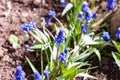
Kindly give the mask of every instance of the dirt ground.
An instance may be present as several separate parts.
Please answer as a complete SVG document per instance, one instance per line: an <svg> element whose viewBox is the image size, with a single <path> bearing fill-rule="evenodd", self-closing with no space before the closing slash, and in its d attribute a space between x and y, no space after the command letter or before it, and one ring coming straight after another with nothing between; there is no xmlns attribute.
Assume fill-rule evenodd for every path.
<svg viewBox="0 0 120 80"><path fill-rule="evenodd" d="M39 71L39 66L41 66L37 64L41 62L37 62L36 59L36 58L40 58L38 57L40 56L35 53L25 53L23 49L23 45L22 43L21 45L22 47L19 49L13 49L11 44L9 40L9 36L12 34L15 34L19 39L19 41L23 39L24 33L20 28L20 25L25 23L28 22L32 21L36 22L38 28L40 28L41 18L47 16L48 10L52 9L56 10L57 14L57 16L58 18L61 10L61 9L59 5L53 3L52 0L46 0L46 2L45 4L44 0L40 0L44 2L39 2L39 0L0 0L0 80L14 80L14 77L15 69L17 65L21 65L22 66L26 76L26 80L33 80L33 74L31 69L25 59L25 55L29 56L32 61ZM90 73L98 78L98 80L120 80L120 73L118 68L114 61L112 59L104 57L102 66L95 69L90 72ZM91 62L94 66L98 66L96 60L91 61ZM79 77L77 80L81 80ZM91 80L93 79L88 79ZM26 43L27 45L27 42Z"/></svg>

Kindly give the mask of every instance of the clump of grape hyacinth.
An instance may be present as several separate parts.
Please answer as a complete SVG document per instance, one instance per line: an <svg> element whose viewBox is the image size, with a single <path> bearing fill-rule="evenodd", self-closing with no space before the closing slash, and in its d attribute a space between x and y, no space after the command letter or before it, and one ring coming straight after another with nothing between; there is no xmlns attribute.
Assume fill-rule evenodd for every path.
<svg viewBox="0 0 120 80"><path fill-rule="evenodd" d="M105 41L111 40L110 39L110 34L107 32L103 32L102 37Z"/></svg>
<svg viewBox="0 0 120 80"><path fill-rule="evenodd" d="M48 78L50 73L48 70L45 70L43 73L43 75L46 77L44 78Z"/></svg>
<svg viewBox="0 0 120 80"><path fill-rule="evenodd" d="M35 71L34 74L35 77L34 80L43 80L41 76L38 71Z"/></svg>
<svg viewBox="0 0 120 80"><path fill-rule="evenodd" d="M107 3L107 9L109 10L113 10L115 7L115 0L108 0Z"/></svg>
<svg viewBox="0 0 120 80"><path fill-rule="evenodd" d="M59 55L58 59L59 57L59 59L62 63L66 62L67 58L66 60L66 56L68 52L68 48L67 48Z"/></svg>
<svg viewBox="0 0 120 80"><path fill-rule="evenodd" d="M17 66L16 68L15 79L16 80L24 80L25 78L24 73L21 66Z"/></svg>
<svg viewBox="0 0 120 80"><path fill-rule="evenodd" d="M115 37L116 35L116 39L120 39L120 26L117 31Z"/></svg>
<svg viewBox="0 0 120 80"><path fill-rule="evenodd" d="M29 31L35 28L36 24L34 22L30 22L30 23L23 24L21 27L21 29L28 32Z"/></svg>
<svg viewBox="0 0 120 80"><path fill-rule="evenodd" d="M58 47L60 44L60 43L64 42L65 38L64 34L64 30L61 29L58 34L55 38L55 42Z"/></svg>
<svg viewBox="0 0 120 80"><path fill-rule="evenodd" d="M60 1L62 8L65 8L67 4L66 4L65 0L60 0Z"/></svg>

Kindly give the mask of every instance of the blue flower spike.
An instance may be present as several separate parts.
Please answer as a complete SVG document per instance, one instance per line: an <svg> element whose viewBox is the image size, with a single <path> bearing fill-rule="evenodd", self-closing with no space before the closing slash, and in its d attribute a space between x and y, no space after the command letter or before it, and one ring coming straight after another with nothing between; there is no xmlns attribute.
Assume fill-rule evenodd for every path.
<svg viewBox="0 0 120 80"><path fill-rule="evenodd" d="M15 77L16 79L14 80L25 80L24 72L23 71L21 66L17 66L16 69Z"/></svg>
<svg viewBox="0 0 120 80"><path fill-rule="evenodd" d="M110 39L110 34L107 32L103 32L102 37L105 41L111 40Z"/></svg>
<svg viewBox="0 0 120 80"><path fill-rule="evenodd" d="M66 4L65 0L60 0L61 6L63 8L65 8L67 4Z"/></svg>
<svg viewBox="0 0 120 80"><path fill-rule="evenodd" d="M92 15L89 7L87 7L86 10L85 16L85 20L88 21L92 18Z"/></svg>
<svg viewBox="0 0 120 80"><path fill-rule="evenodd" d="M59 58L59 60L63 63L67 60L65 56L61 54L60 54L58 58Z"/></svg>
<svg viewBox="0 0 120 80"><path fill-rule="evenodd" d="M115 34L116 38L116 39L120 39L120 28L119 26L117 33L116 31L116 36Z"/></svg>
<svg viewBox="0 0 120 80"><path fill-rule="evenodd" d="M48 78L50 73L48 70L45 70L43 73L43 75L46 77L44 78Z"/></svg>
<svg viewBox="0 0 120 80"><path fill-rule="evenodd" d="M107 6L106 6L108 10L114 10L115 6L115 0L108 0L107 2Z"/></svg>
<svg viewBox="0 0 120 80"><path fill-rule="evenodd" d="M96 19L97 17L96 11L92 13L92 19Z"/></svg>
<svg viewBox="0 0 120 80"><path fill-rule="evenodd" d="M21 27L21 29L28 32L29 31L35 28L36 24L34 22L30 22L30 23L23 24Z"/></svg>
<svg viewBox="0 0 120 80"><path fill-rule="evenodd" d="M29 51L30 50L30 46L29 45L25 45L24 47L25 51Z"/></svg>
<svg viewBox="0 0 120 80"><path fill-rule="evenodd" d="M56 15L55 11L51 10L50 9L48 14L50 17L54 17Z"/></svg>
<svg viewBox="0 0 120 80"><path fill-rule="evenodd" d="M67 47L59 56L59 58L58 56L59 60L63 63L66 62L67 58L66 60L66 56L69 50Z"/></svg>
<svg viewBox="0 0 120 80"><path fill-rule="evenodd" d="M84 12L86 11L88 7L88 3L86 1L84 2L83 2L81 10Z"/></svg>
<svg viewBox="0 0 120 80"><path fill-rule="evenodd" d="M84 20L84 16L82 10L78 15L78 19L83 20Z"/></svg>
<svg viewBox="0 0 120 80"><path fill-rule="evenodd" d="M82 24L81 27L81 31L83 34L87 34L88 30L86 26L84 25L86 24Z"/></svg>
<svg viewBox="0 0 120 80"><path fill-rule="evenodd" d="M61 55L66 56L69 50L67 47L61 54Z"/></svg>
<svg viewBox="0 0 120 80"><path fill-rule="evenodd" d="M55 38L55 43L58 45L60 45L60 43L64 42L65 38L64 34L64 30L61 29L58 34Z"/></svg>
<svg viewBox="0 0 120 80"><path fill-rule="evenodd" d="M46 23L49 24L51 23L52 18L50 17L51 18L46 17L45 20Z"/></svg>
<svg viewBox="0 0 120 80"><path fill-rule="evenodd" d="M38 71L35 71L34 74L35 77L34 80L43 80L41 76Z"/></svg>

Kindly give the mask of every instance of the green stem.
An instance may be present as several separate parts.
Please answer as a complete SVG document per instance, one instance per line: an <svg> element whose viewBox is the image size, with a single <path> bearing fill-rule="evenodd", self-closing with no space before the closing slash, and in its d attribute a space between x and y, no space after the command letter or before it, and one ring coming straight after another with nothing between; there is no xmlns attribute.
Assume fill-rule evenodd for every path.
<svg viewBox="0 0 120 80"><path fill-rule="evenodd" d="M46 50L45 51L48 63L50 62L49 59L49 57Z"/></svg>
<svg viewBox="0 0 120 80"><path fill-rule="evenodd" d="M60 45L60 43L57 49L56 61L56 66L59 66L58 65L58 56ZM56 68L57 68L58 67L56 67Z"/></svg>
<svg viewBox="0 0 120 80"><path fill-rule="evenodd" d="M41 73L43 76L43 60L42 53L42 49L40 55L41 53Z"/></svg>
<svg viewBox="0 0 120 80"><path fill-rule="evenodd" d="M63 28L64 27L62 23L61 22L57 17L53 16L59 23L62 27Z"/></svg>

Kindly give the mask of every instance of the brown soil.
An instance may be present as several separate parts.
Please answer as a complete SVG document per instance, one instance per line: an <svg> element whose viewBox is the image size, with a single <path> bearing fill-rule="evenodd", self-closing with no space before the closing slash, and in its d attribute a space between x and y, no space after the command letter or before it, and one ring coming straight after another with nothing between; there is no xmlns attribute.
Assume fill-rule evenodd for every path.
<svg viewBox="0 0 120 80"><path fill-rule="evenodd" d="M58 3L55 4L52 2L52 0L47 0L47 2L46 3L44 3L44 0L40 0L40 1L43 1L43 2L39 2L39 0L0 0L0 80L14 80L14 73L15 73L15 69L17 65L21 65L23 67L23 69L25 71L26 78L27 80L33 80L33 73L27 62L26 63L25 56L28 56L30 58L39 71L40 70L40 64L39 64L40 62L38 61L39 55L36 53L33 52L32 53L26 53L26 52L24 52L23 47L24 44L27 44L29 42L21 43L21 48L20 49L13 49L11 43L10 44L9 37L11 34L15 34L19 38L19 42L21 42L24 39L24 32L20 29L20 25L27 22L33 21L37 23L37 27L40 28L40 22L41 22L41 18L46 16L48 12L48 10L53 9L56 10L57 13L57 17L59 17L61 11L61 9L59 5L57 5ZM101 68L98 68L92 71L92 73L90 74L95 75L96 77L98 77L98 80L120 80L119 74L120 75L118 68L116 65L113 60L111 60L110 58L103 58L103 63ZM95 63L96 66L96 63L94 61L92 63ZM80 78L76 80L80 80Z"/></svg>

